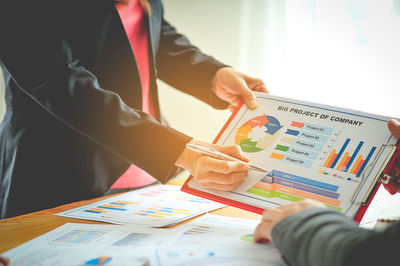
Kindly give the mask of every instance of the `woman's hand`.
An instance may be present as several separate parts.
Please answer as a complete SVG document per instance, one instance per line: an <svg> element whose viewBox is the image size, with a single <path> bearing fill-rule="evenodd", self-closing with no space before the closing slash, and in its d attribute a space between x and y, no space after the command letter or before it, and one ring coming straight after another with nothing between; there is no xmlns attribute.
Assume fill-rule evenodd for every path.
<svg viewBox="0 0 400 266"><path fill-rule="evenodd" d="M0 256L0 266L6 266L10 264L10 260L8 258Z"/></svg>
<svg viewBox="0 0 400 266"><path fill-rule="evenodd" d="M192 151L188 149L184 150L178 159L175 164L188 170L198 183L206 188L228 191L235 189L247 175L249 170L249 166L246 162L250 160L244 155L239 146L236 145L228 146L215 145L197 141L193 141L190 143L200 143L208 145L216 149L221 152L244 161L245 162L235 161L229 161L218 159Z"/></svg>
<svg viewBox="0 0 400 266"><path fill-rule="evenodd" d="M257 227L254 233L254 241L260 243L264 242L271 241L271 233L274 226L281 221L286 218L294 214L307 209L314 208L323 208L326 206L321 203L317 201L307 199L305 200L290 204L282 205L276 208L265 210L260 224Z"/></svg>
<svg viewBox="0 0 400 266"><path fill-rule="evenodd" d="M251 109L255 109L257 106L256 98L253 91L266 92L268 93L264 83L261 79L253 78L230 67L224 67L218 70L214 78L214 91L217 96L223 100L227 101L230 105L229 108L232 112L242 99L246 105Z"/></svg>
<svg viewBox="0 0 400 266"><path fill-rule="evenodd" d="M398 157L389 172L389 175L395 180L391 180L395 182L390 182L387 184L383 184L384 188L392 195L400 192L400 157ZM390 119L388 123L388 127L393 136L399 139L400 139L400 124L397 120L393 119Z"/></svg>

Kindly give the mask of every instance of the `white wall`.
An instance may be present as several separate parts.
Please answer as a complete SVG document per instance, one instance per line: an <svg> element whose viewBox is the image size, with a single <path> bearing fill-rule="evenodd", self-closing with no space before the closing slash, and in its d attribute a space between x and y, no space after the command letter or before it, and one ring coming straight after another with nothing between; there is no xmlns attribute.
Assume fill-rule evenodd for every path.
<svg viewBox="0 0 400 266"><path fill-rule="evenodd" d="M194 44L223 62L254 76L262 78L272 94L345 107L400 118L400 48L400 17L399 12L400 0L337 0L333 1L319 0L201 0L164 0L166 18L182 32L186 34ZM229 115L229 111L217 111L187 96L161 85L160 91L161 107L174 127L196 138L209 141L213 139Z"/></svg>
<svg viewBox="0 0 400 266"><path fill-rule="evenodd" d="M234 66L238 65L239 55L238 55L240 40L240 11L242 4L240 0L221 0L217 1L209 0L196 1L192 0L166 0L164 3L166 19L189 38L192 43L199 47L202 51L215 57L226 64ZM212 141L225 121L230 116L230 111L218 111L199 101L190 96L185 95L170 88L165 84L160 82L160 87L159 91L162 111L173 127L197 139L208 141Z"/></svg>

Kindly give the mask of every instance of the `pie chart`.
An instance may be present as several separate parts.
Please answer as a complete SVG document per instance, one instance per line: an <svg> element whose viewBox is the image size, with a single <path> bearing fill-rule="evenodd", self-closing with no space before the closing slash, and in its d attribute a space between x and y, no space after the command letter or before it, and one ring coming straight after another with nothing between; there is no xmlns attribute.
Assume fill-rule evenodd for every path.
<svg viewBox="0 0 400 266"><path fill-rule="evenodd" d="M279 120L272 116L267 115L263 114L263 115L255 117L251 119L246 122L239 128L237 130L235 137L235 143L241 147L242 151L252 153L261 151L266 149L276 140L279 135L279 131L284 126L280 124Z"/></svg>

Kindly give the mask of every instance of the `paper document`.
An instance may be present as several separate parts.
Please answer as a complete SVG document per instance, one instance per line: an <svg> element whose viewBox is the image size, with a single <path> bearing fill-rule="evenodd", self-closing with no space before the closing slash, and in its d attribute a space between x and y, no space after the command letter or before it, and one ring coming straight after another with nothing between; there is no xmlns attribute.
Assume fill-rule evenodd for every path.
<svg viewBox="0 0 400 266"><path fill-rule="evenodd" d="M11 265L25 266L40 265L55 265L59 266L84 265L105 265L109 266L116 265L120 266L143 265L148 263L149 257L153 255L155 248L170 238L177 234L175 230L158 229L143 227L139 227L108 225L82 224L69 223L21 245L3 254L11 260Z"/></svg>
<svg viewBox="0 0 400 266"><path fill-rule="evenodd" d="M185 193L180 191L180 187L167 185L156 185L126 193L97 202L60 213L56 215L65 217L99 221L118 224L144 225L154 227L164 227L172 225L188 219L195 216L214 210L225 206L225 205Z"/></svg>
<svg viewBox="0 0 400 266"><path fill-rule="evenodd" d="M329 207L339 211L350 217L354 217L359 209L363 200L369 193L370 188L390 156L397 139L392 136L387 127L387 123L390 118L351 110L306 102L261 93L257 93L258 109L250 110L244 105L232 116L218 136L217 144L228 145L237 144L253 163L270 171L266 174L261 172L251 171L248 176L237 189L231 192L222 192L202 188L193 178L182 187L184 191L230 204L220 199L227 199L235 201L232 205L249 209L248 206L254 206L260 209L266 209L308 198L317 200Z"/></svg>
<svg viewBox="0 0 400 266"><path fill-rule="evenodd" d="M151 260L151 265L165 266L174 265L286 265L283 261L280 253L273 244L269 243L260 244L254 243L253 233L259 221L218 216L208 214L181 227L182 231L172 242L168 247L159 246L156 250Z"/></svg>
<svg viewBox="0 0 400 266"><path fill-rule="evenodd" d="M10 258L12 265L24 266L39 265L47 266L96 265L118 266L153 265L166 265L170 266L223 264L236 265L284 265L279 252L272 244L254 244L252 234L258 221L206 215L204 218L194 221L189 224L171 229L158 229L140 226L84 224L69 223L64 225L4 253L3 256Z"/></svg>

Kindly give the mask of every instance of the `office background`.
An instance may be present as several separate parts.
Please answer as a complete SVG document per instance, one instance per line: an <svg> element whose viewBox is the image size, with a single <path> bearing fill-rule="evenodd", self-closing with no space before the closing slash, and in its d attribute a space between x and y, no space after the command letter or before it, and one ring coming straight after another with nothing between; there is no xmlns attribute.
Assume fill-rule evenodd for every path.
<svg viewBox="0 0 400 266"><path fill-rule="evenodd" d="M187 35L194 44L223 62L253 76L263 78L271 94L328 104L400 118L400 21L400 0L292 0L163 0L165 7L165 16L181 32ZM225 121L230 116L230 111L218 111L195 99L174 90L160 81L161 108L172 126L198 139L212 141ZM0 122L5 111L3 77L0 72Z"/></svg>
<svg viewBox="0 0 400 266"><path fill-rule="evenodd" d="M180 31L186 34L194 44L218 59L244 72L263 79L271 94L311 101L396 117L400 117L400 14L400 0L232 0L163 0L165 7L165 16ZM196 138L208 141L213 139L229 115L229 111L216 111L192 98L167 88L163 83L160 90L162 108L172 126Z"/></svg>

